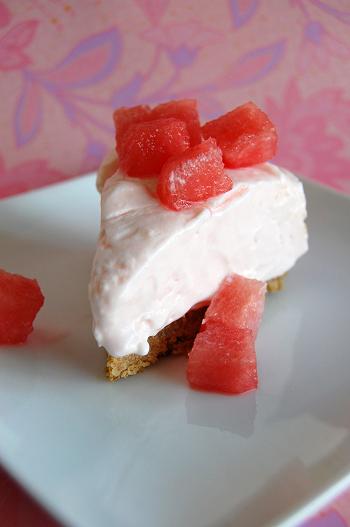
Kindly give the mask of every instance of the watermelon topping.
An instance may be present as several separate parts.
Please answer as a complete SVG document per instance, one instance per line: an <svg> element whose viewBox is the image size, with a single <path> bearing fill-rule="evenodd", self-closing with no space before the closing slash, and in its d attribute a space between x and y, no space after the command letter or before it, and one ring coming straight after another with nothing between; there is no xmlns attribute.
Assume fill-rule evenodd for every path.
<svg viewBox="0 0 350 527"><path fill-rule="evenodd" d="M113 115L116 128L116 147L121 169L130 177L146 178L160 176L157 190L159 199L167 207L174 210L180 210L232 189L232 180L224 170L224 166L232 168L246 167L269 160L276 153L277 139L276 129L266 114L253 103L249 102L200 127L196 101L192 99L183 99L160 104L152 109L147 105L141 105L128 108L123 107L116 110Z"/></svg>
<svg viewBox="0 0 350 527"><path fill-rule="evenodd" d="M138 177L143 178L158 175L163 165L170 157L178 155L190 147L190 137L184 122L174 118L163 118L156 120L129 125L118 144L118 151L121 167L129 177Z"/></svg>
<svg viewBox="0 0 350 527"><path fill-rule="evenodd" d="M192 99L184 99L182 100L176 100L161 104L152 109L151 114L152 119L166 118L170 117L185 121L190 137L190 142L191 146L201 143L201 130L197 108L196 100Z"/></svg>
<svg viewBox="0 0 350 527"><path fill-rule="evenodd" d="M233 168L245 167L264 162L269 160L275 155L277 146L277 135L276 128L265 113L261 110L252 102L242 105L220 117L205 124L202 128L202 133L204 138L214 137L216 139L218 146L222 149L225 166Z"/></svg>
<svg viewBox="0 0 350 527"><path fill-rule="evenodd" d="M151 110L148 105L141 105L132 107L128 108L124 107L119 108L114 112L113 117L116 129L116 135L118 145L122 140L123 136L130 125L135 124L146 121L150 119Z"/></svg>
<svg viewBox="0 0 350 527"><path fill-rule="evenodd" d="M37 314L44 302L44 297L36 280L23 277L23 276L9 273L0 269L0 344L15 344L24 343L33 329L33 322Z"/></svg>
<svg viewBox="0 0 350 527"><path fill-rule="evenodd" d="M113 115L116 131L117 142L120 143L126 131L130 125L148 121L157 120L163 118L175 118L182 121L186 124L190 137L190 144L192 146L201 142L201 130L197 108L197 102L193 99L184 99L182 100L175 100L160 104L152 109L147 105L141 105L128 108L122 107L116 110Z"/></svg>
<svg viewBox="0 0 350 527"><path fill-rule="evenodd" d="M251 280L235 275L224 280L217 292L213 297L205 315L201 331L197 334L193 347L189 355L187 377L190 385L194 388L232 394L239 394L256 388L258 383L255 350L255 341L263 310L266 284L255 280Z"/></svg>
<svg viewBox="0 0 350 527"><path fill-rule="evenodd" d="M232 189L232 179L225 173L223 164L221 151L217 146L215 140L209 138L209 140L188 149L178 155L171 158L164 164L159 177L157 189L158 196L161 202L167 207L174 210L178 210L192 206L194 203L202 201Z"/></svg>

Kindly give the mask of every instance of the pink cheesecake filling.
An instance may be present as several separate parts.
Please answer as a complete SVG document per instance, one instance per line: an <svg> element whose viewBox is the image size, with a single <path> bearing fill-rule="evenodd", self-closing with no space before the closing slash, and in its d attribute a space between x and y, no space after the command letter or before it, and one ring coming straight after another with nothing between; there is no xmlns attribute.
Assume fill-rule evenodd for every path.
<svg viewBox="0 0 350 527"><path fill-rule="evenodd" d="M119 357L131 354L145 355L149 352L148 337L157 334L162 328L181 317L192 307L210 298L226 276L233 273L263 281L282 275L291 268L299 257L307 251L306 206L302 183L288 171L268 163L250 167L225 171L234 181L232 190L188 209L175 212L164 208L155 195L156 179L129 178L119 169L103 183L104 171L100 172L98 183L101 189L101 230L93 267L89 289L94 325L94 334L98 344L106 349L110 355ZM116 162L110 157L105 164L111 174Z"/></svg>

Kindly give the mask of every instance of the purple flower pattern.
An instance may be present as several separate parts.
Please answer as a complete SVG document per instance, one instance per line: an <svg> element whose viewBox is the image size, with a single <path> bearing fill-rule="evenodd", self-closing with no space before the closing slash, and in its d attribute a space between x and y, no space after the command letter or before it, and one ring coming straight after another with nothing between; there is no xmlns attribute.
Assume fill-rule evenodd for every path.
<svg viewBox="0 0 350 527"><path fill-rule="evenodd" d="M71 46L48 67L39 66L41 35L49 8L41 6L43 12L33 11L27 21L12 15L10 2L0 2L0 74L17 76L19 87L15 92L15 104L12 108L13 147L26 159L34 147L37 159L39 146L45 143L43 136L49 134L53 143L52 133L59 117L61 134L64 127L75 139L80 158L75 154L75 166L69 169L73 174L96 168L109 145L113 143L112 109L118 106L148 103L152 104L172 98L193 97L198 99L202 117L209 119L252 97L262 104L265 98L259 94L260 87L267 92L269 107L280 109L282 71L301 94L300 86L311 72L329 68L337 61L349 64L350 38L338 28L350 25L350 9L344 0L291 0L287 3L289 16L299 17L298 31L292 34L266 22L272 16L263 0L220 0L209 16L202 16L195 7L184 18L175 0L132 0L134 26L128 26L128 9L125 4L116 0L117 9L104 22L112 24L92 34L81 26L77 11L69 16L79 28ZM344 168L350 155L345 153L350 146L337 135L327 151L335 161L328 176L318 164L319 155L310 147L309 136L304 135L311 156L318 156L306 171L311 178L321 177L325 181L346 191L350 188ZM346 98L343 89L326 90L325 107L319 107L317 120L334 113L338 124L348 122L347 111L335 112ZM328 131L313 125L316 119L305 103L305 130L328 137ZM62 37L66 27L62 20L51 19ZM293 165L298 171L304 167L300 156L293 157ZM292 158L282 147L280 157L282 164ZM266 27L262 37L251 32L252 27ZM280 135L293 133L283 120ZM48 108L54 109L55 123L48 120ZM136 45L143 60L134 53L134 59L128 59ZM278 95L273 91L275 79L279 82ZM300 103L295 99L284 103L292 106ZM309 101L317 100L317 89L313 88L314 97Z"/></svg>

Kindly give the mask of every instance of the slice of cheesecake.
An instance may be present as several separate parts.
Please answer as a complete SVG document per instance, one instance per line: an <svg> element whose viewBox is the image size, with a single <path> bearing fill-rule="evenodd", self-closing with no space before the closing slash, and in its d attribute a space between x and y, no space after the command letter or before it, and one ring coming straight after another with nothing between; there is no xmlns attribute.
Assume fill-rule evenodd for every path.
<svg viewBox="0 0 350 527"><path fill-rule="evenodd" d="M232 190L186 209L179 211L168 210L159 201L155 193L156 179L129 178L119 169L116 158L112 156L102 165L97 184L101 190L101 227L97 251L94 260L89 291L94 323L94 334L98 344L107 350L107 375L112 381L137 373L154 362L160 354L190 350L204 313L203 305L214 294L222 280L229 274L236 273L242 276L270 282L270 288L277 290L280 285L278 278L288 271L307 249L306 212L305 198L301 182L288 171L268 163L240 169L226 169L233 181Z"/></svg>

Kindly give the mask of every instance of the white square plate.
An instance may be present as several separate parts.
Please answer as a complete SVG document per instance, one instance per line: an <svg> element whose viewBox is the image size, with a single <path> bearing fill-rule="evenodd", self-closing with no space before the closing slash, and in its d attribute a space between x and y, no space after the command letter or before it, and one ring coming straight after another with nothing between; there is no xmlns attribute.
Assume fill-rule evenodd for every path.
<svg viewBox="0 0 350 527"><path fill-rule="evenodd" d="M314 185L306 184L309 214L310 250L287 277L285 291L269 297L257 345L260 379L259 391L240 397L228 397L191 391L185 383L185 357L164 359L141 375L112 385L103 378L104 354L98 350L91 334L87 286L98 226L99 204L92 177L86 177L0 202L0 267L38 278L46 297L46 303L37 320L36 330L25 347L0 348L0 458L2 463L38 500L67 525L77 527L188 527L260 527L273 524L295 525L344 488L349 481L350 467L350 208L348 199Z"/></svg>

